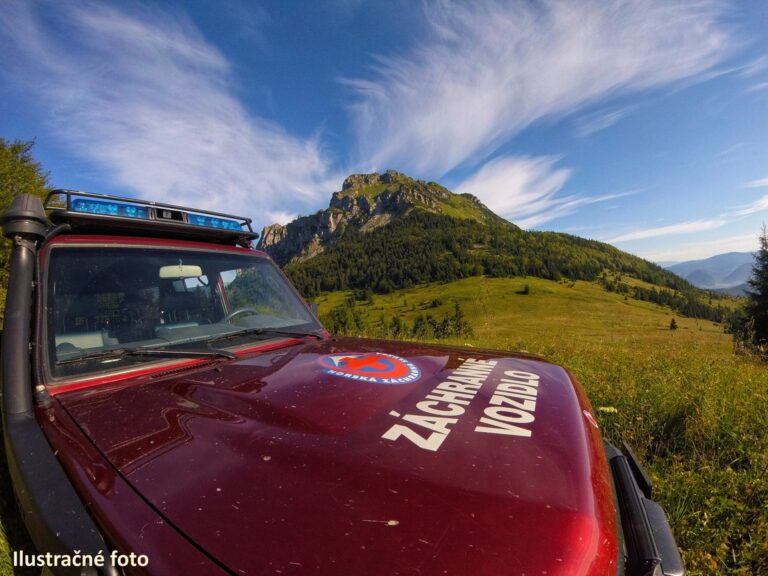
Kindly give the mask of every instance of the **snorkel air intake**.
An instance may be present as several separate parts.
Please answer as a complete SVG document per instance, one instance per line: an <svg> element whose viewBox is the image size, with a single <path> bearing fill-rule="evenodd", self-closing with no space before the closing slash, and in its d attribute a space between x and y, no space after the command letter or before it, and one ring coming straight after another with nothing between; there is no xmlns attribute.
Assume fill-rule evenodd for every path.
<svg viewBox="0 0 768 576"><path fill-rule="evenodd" d="M48 222L42 205L39 199L26 193L14 199L9 208L0 218L4 236L13 242L10 265L11 273L8 286L4 320L4 333L2 351L2 397L4 422L9 415L29 413L32 409L30 346L31 305L37 243L45 237Z"/></svg>
<svg viewBox="0 0 768 576"><path fill-rule="evenodd" d="M36 420L33 408L31 373L32 357L31 345L32 306L34 299L35 275L38 246L46 237L50 224L40 199L27 194L23 194L15 198L0 220L4 236L12 242L9 283L7 292L1 354L1 382L3 438L9 470L23 520L38 552L72 556L74 551L93 555L108 548L61 466ZM113 567L107 566L97 572L96 568L56 568L53 574L77 574L81 576L117 575Z"/></svg>

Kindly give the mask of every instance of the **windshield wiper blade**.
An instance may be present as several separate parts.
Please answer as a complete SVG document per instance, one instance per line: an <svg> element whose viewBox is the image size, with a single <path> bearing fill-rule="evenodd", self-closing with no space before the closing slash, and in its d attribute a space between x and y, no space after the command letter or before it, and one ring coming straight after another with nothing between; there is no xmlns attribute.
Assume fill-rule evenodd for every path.
<svg viewBox="0 0 768 576"><path fill-rule="evenodd" d="M71 358L57 361L56 365L63 365L77 363L84 361L100 359L122 358L132 356L149 356L195 358L220 357L231 359L236 359L237 355L229 351L216 349L204 350L170 349L166 348L119 348L81 355Z"/></svg>
<svg viewBox="0 0 768 576"><path fill-rule="evenodd" d="M272 335L299 338L310 336L320 339L323 337L315 331L303 332L305 331L294 331L277 328L248 328L223 335L219 337L209 340L209 342L217 342L243 336L249 336L254 335L258 336L263 335Z"/></svg>

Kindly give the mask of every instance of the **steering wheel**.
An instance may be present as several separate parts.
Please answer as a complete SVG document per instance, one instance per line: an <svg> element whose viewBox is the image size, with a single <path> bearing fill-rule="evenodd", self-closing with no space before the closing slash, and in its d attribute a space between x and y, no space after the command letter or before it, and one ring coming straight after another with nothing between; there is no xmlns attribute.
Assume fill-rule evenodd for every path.
<svg viewBox="0 0 768 576"><path fill-rule="evenodd" d="M220 323L232 323L232 320L239 315L245 313L250 313L254 315L258 314L259 312L253 308L246 307L236 309L230 313L220 320Z"/></svg>
<svg viewBox="0 0 768 576"><path fill-rule="evenodd" d="M62 342L56 346L56 351L57 355L61 353L62 354L70 354L76 352L80 352L84 350L69 342Z"/></svg>

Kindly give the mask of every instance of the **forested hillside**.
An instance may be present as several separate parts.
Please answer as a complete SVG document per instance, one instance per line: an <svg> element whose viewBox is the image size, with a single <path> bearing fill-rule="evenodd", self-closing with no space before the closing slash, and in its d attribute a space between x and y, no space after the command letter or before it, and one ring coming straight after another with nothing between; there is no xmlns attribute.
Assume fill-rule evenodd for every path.
<svg viewBox="0 0 768 576"><path fill-rule="evenodd" d="M656 286L654 290L641 287L629 287L626 292L631 297L665 304L685 315L723 321L728 311L682 279L656 265L621 251L609 245L564 234L547 232L527 232L511 225L482 223L416 209L388 225L366 233L352 228L323 252L308 260L286 266L285 271L303 294L309 297L328 291L369 288L382 294L428 282L446 282L473 276L507 277L530 276L554 280L560 279L601 281L607 289L617 290L606 278L606 274L623 274Z"/></svg>

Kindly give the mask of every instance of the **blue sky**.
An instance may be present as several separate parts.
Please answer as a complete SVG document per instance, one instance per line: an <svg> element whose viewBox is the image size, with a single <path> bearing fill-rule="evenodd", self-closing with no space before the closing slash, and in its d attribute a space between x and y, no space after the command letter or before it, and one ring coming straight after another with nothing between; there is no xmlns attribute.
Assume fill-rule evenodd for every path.
<svg viewBox="0 0 768 576"><path fill-rule="evenodd" d="M687 260L734 250L755 251L760 227L768 218L768 9L766 2L556 0L445 2L338 0L325 1L34 2L4 0L0 16L0 137L37 141L35 152L56 186L139 197L247 214L259 227L324 208L347 174L392 168L418 178L438 181L458 192L472 192L498 213L527 229L556 230L609 242L625 250L656 261Z"/></svg>

